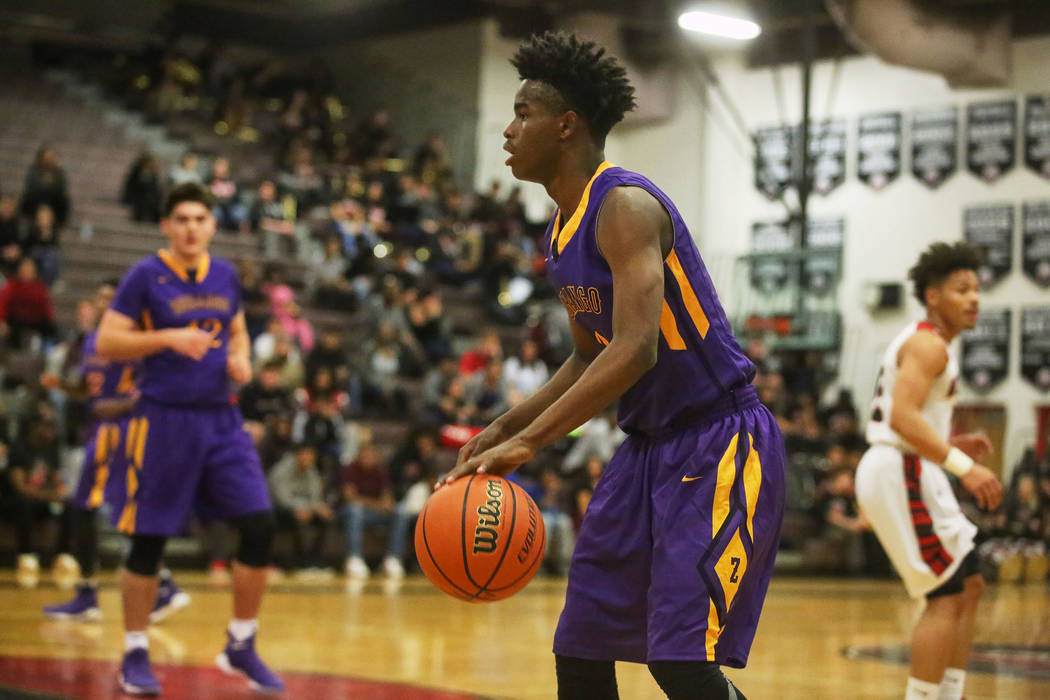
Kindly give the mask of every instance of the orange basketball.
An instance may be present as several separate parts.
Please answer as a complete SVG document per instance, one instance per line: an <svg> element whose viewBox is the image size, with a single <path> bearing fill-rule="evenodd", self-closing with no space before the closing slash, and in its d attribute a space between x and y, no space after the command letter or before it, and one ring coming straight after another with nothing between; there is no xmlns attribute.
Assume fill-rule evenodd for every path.
<svg viewBox="0 0 1050 700"><path fill-rule="evenodd" d="M543 559L545 544L545 529L539 508L529 495L519 486L500 477L477 474L458 480L440 489L427 501L416 523L415 544L417 558L424 573L443 592L468 602L489 602L507 598L522 589L537 572Z"/></svg>

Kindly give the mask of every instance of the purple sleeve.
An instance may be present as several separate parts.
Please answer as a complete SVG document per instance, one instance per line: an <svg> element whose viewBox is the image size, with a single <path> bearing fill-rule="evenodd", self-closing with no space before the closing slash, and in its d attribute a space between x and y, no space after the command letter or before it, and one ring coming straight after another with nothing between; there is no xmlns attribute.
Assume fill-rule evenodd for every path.
<svg viewBox="0 0 1050 700"><path fill-rule="evenodd" d="M122 279L110 306L113 310L138 322L142 315L143 311L147 309L147 283L148 277L143 265L137 263Z"/></svg>

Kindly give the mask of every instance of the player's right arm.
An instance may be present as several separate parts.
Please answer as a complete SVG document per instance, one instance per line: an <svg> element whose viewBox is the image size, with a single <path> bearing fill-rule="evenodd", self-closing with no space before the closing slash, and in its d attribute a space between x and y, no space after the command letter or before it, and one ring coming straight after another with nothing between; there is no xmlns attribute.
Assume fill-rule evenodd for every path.
<svg viewBox="0 0 1050 700"><path fill-rule="evenodd" d="M202 329L191 327L150 330L141 330L134 320L113 309L107 309L102 318L97 336L96 347L98 354L107 359L124 361L138 359L167 350L171 350L195 360L201 359L209 350L212 340L211 335Z"/></svg>
<svg viewBox="0 0 1050 700"><path fill-rule="evenodd" d="M898 354L899 369L893 392L892 410L889 419L890 428L909 444L923 458L938 464L945 462L952 448L924 417L921 411L934 380L945 370L948 363L947 349L942 339L930 332L917 332L905 342ZM974 463L960 478L965 488L973 493L981 507L991 509L997 507L1002 497L1002 488L993 472L982 465Z"/></svg>
<svg viewBox="0 0 1050 700"><path fill-rule="evenodd" d="M495 420L460 449L456 466L460 466L475 454L479 454L516 434L538 417L543 411L559 398L577 381L603 348L596 338L570 318L569 322L574 344L573 352L552 377L533 394Z"/></svg>

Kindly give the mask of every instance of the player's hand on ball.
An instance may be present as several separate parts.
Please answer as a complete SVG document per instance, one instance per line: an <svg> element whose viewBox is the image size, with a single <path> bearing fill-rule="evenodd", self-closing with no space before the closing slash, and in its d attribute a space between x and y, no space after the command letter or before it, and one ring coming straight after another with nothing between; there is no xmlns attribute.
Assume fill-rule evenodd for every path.
<svg viewBox="0 0 1050 700"><path fill-rule="evenodd" d="M227 363L229 376L235 382L241 384L246 384L251 380L252 374L252 369L249 360L242 355L229 355Z"/></svg>
<svg viewBox="0 0 1050 700"><path fill-rule="evenodd" d="M522 464L532 459L535 455L535 449L520 438L511 438L494 447L477 454L452 470L443 482L448 483L462 476L473 473L483 473L501 476L508 474Z"/></svg>
<svg viewBox="0 0 1050 700"><path fill-rule="evenodd" d="M998 479L992 471L979 464L975 464L961 479L963 486L974 495L980 507L986 510L993 510L998 507L1002 499L1002 488Z"/></svg>
<svg viewBox="0 0 1050 700"><path fill-rule="evenodd" d="M501 443L509 437L502 426L498 422L493 422L461 447L458 453L456 466L435 485L435 489L439 489L446 483L450 483L459 477L475 471L476 467L468 468L464 466L472 457L482 453Z"/></svg>
<svg viewBox="0 0 1050 700"><path fill-rule="evenodd" d="M169 336L169 348L175 352L195 360L201 360L210 348L213 340L212 336L207 332L198 328L190 327L171 329Z"/></svg>

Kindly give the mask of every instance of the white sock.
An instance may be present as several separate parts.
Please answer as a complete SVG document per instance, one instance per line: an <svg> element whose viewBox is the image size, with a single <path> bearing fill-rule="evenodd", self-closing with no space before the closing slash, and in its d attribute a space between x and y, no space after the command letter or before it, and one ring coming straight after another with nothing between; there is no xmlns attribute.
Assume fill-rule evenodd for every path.
<svg viewBox="0 0 1050 700"><path fill-rule="evenodd" d="M229 632L236 641L245 641L255 634L257 627L257 620L253 619L249 620L231 619L229 626Z"/></svg>
<svg viewBox="0 0 1050 700"><path fill-rule="evenodd" d="M129 652L135 649L148 649L148 636L146 631L128 631L125 635L125 653Z"/></svg>
<svg viewBox="0 0 1050 700"><path fill-rule="evenodd" d="M908 678L905 700L938 700L939 684L928 682L917 679L913 677Z"/></svg>
<svg viewBox="0 0 1050 700"><path fill-rule="evenodd" d="M939 686L939 691L938 700L962 700L966 676L966 671L961 669L948 667L945 671Z"/></svg>
<svg viewBox="0 0 1050 700"><path fill-rule="evenodd" d="M160 582L166 582L171 580L172 574L170 570L166 568L161 568L158 573L158 578Z"/></svg>

